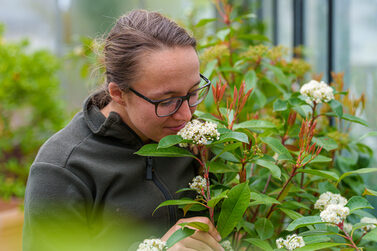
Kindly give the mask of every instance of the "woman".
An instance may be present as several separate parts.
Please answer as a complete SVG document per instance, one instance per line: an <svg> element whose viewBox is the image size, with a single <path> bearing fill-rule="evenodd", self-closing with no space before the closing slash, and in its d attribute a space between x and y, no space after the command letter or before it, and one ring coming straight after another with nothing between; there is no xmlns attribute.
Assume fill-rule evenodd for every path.
<svg viewBox="0 0 377 251"><path fill-rule="evenodd" d="M175 193L178 189L186 187L197 172L190 158L146 158L133 154L143 145L150 142L157 142L165 136L177 133L191 118L197 106L206 96L210 87L209 81L199 73L199 61L195 50L196 42L186 31L175 23L157 13L137 9L120 18L105 39L104 53L106 72L106 84L103 90L94 94L86 100L82 112L78 113L67 126L49 139L41 148L31 168L25 196L24 250L82 250L86 249L127 250L128 246L151 236L163 236L161 240L166 240L179 227L178 223L190 221L201 221L210 225L209 233L198 231L192 236L176 244L171 250L223 250L218 243L220 237L214 227L206 217L196 217L177 220L182 217L176 207L164 207L158 210L152 215L153 210L163 201L184 196Z"/></svg>

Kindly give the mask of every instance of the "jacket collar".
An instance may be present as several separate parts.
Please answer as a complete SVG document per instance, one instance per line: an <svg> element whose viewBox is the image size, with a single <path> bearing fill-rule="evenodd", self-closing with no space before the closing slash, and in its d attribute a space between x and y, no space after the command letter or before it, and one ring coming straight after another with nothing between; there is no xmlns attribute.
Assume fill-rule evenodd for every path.
<svg viewBox="0 0 377 251"><path fill-rule="evenodd" d="M143 143L139 136L126 124L124 123L119 114L115 112L111 112L107 118L102 114L99 107L95 104L96 93L86 99L84 103L83 110L85 120L88 126L93 133L93 134L108 137L113 137L121 140L123 143L141 147Z"/></svg>

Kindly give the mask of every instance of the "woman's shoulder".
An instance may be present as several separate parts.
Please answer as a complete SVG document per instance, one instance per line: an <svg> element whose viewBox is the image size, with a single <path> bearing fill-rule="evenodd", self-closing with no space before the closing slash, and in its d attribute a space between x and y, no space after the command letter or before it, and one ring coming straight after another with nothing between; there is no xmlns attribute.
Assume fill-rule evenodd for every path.
<svg viewBox="0 0 377 251"><path fill-rule="evenodd" d="M89 136L92 134L85 121L84 117L83 112L78 112L73 118L65 127L56 133L52 136L43 144L39 150L34 163L40 162L44 163L48 163L63 168L72 150Z"/></svg>

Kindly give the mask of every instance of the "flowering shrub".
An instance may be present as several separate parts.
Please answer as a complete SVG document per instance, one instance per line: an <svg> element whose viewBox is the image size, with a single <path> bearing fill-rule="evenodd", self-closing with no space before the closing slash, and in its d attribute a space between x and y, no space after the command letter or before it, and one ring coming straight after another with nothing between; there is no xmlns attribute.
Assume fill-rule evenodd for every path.
<svg viewBox="0 0 377 251"><path fill-rule="evenodd" d="M356 116L363 109L364 97L352 98L348 91L343 90L343 75L334 73L331 85L320 80L320 75L310 75L310 66L301 58L286 59L287 49L280 47L269 47L256 39L245 42L241 27L250 15L234 15L234 8L225 1L216 1L224 26L214 35L201 42L202 73L212 79L212 92L195 114L195 119L177 135L164 137L158 144L145 146L136 153L145 156L190 156L200 164L202 173L189 184L182 184L183 190L191 189L201 194L195 198L178 201L166 201L158 206L179 205L185 214L192 209L198 214L209 217L223 238L229 240L234 250L246 250L255 246L263 250L272 250L276 247L291 250L310 250L347 248L372 250L376 249L377 233L374 216L364 209L373 209L366 196L377 196L377 192L365 186L362 178L356 175L376 172L377 168L368 166L374 154L369 147L362 143L362 139L377 133L368 133L359 139L354 139L348 134L352 122L367 127L367 122ZM182 229L175 232L183 236L192 234ZM210 123L207 130L197 129ZM200 26L211 21L199 22Z"/></svg>

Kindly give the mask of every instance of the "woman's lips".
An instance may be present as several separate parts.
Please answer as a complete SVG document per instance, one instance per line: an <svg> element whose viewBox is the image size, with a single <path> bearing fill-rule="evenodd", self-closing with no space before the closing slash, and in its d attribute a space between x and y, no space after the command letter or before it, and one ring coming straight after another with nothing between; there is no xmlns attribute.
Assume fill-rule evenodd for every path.
<svg viewBox="0 0 377 251"><path fill-rule="evenodd" d="M178 132L180 130L185 127L186 123L185 121L184 123L183 123L180 125L179 126L167 127L168 129L174 131Z"/></svg>

